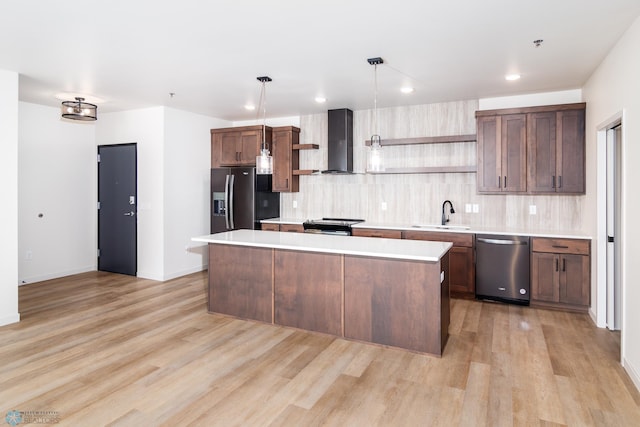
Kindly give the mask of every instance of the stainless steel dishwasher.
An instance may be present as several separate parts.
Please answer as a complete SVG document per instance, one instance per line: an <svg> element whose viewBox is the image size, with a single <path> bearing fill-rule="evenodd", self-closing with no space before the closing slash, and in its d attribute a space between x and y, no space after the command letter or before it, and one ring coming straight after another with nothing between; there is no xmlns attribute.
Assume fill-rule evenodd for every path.
<svg viewBox="0 0 640 427"><path fill-rule="evenodd" d="M530 297L530 252L529 247L530 241L529 237L521 236L489 235L478 235L476 237L476 298L492 300L525 305L529 305Z"/></svg>

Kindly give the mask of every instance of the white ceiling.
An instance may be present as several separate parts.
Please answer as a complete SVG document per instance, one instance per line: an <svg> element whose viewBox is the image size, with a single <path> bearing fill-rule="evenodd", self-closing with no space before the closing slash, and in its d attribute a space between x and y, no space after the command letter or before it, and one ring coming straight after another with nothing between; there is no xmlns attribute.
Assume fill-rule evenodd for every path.
<svg viewBox="0 0 640 427"><path fill-rule="evenodd" d="M257 115L242 108L248 101L257 104L261 86L256 77L268 74L274 81L267 84L267 116L280 117L317 113L332 108L368 109L373 105L373 68L366 58L381 56L385 61L378 71L378 107L417 104L580 88L627 28L640 14L640 0L460 0L456 1L412 0L235 0L219 1L185 0L112 0L108 1L4 0L0 1L0 68L20 73L20 101L59 106L58 92L79 92L105 99L97 111L104 112L163 105L229 120L255 119ZM506 82L503 75L518 71L523 77L517 82ZM398 90L405 82L416 88L414 94L404 95ZM313 101L319 94L329 99L323 106ZM540 49L533 46L534 39L545 39Z"/></svg>

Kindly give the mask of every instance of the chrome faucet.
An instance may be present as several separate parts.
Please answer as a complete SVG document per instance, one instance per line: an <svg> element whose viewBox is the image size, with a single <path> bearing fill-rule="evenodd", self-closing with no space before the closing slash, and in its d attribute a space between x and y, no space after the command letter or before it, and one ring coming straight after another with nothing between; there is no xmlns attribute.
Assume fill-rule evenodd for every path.
<svg viewBox="0 0 640 427"><path fill-rule="evenodd" d="M443 203L442 208L442 216L441 225L446 225L446 223L450 221L449 217L445 214L445 207L448 202L450 209L449 213L454 215L455 211L451 201L446 199Z"/></svg>

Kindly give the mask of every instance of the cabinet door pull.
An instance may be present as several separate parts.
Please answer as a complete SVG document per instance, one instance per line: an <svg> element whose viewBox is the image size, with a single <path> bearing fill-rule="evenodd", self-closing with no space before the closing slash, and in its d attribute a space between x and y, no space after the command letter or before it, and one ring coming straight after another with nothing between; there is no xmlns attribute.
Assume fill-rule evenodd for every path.
<svg viewBox="0 0 640 427"><path fill-rule="evenodd" d="M502 188L501 185L501 176L498 176L498 188Z"/></svg>
<svg viewBox="0 0 640 427"><path fill-rule="evenodd" d="M552 176L552 188L555 189L556 187L556 176L554 176L556 175Z"/></svg>
<svg viewBox="0 0 640 427"><path fill-rule="evenodd" d="M559 262L557 258L555 260L555 270L557 273L559 266Z"/></svg>
<svg viewBox="0 0 640 427"><path fill-rule="evenodd" d="M564 249L568 249L569 247L570 246L558 245L552 245L553 248Z"/></svg>
<svg viewBox="0 0 640 427"><path fill-rule="evenodd" d="M504 176L504 187L506 190L507 186L507 176Z"/></svg>
<svg viewBox="0 0 640 427"><path fill-rule="evenodd" d="M562 188L562 176L558 176L558 182L559 180L558 188Z"/></svg>
<svg viewBox="0 0 640 427"><path fill-rule="evenodd" d="M566 272L566 258L563 258L563 266L562 271L565 272Z"/></svg>

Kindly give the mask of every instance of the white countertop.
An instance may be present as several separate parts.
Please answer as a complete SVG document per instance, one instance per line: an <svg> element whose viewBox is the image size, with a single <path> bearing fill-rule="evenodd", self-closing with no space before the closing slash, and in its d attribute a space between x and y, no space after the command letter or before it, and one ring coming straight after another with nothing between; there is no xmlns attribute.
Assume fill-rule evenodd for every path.
<svg viewBox="0 0 640 427"><path fill-rule="evenodd" d="M538 230L502 227L488 227L474 226L469 229L458 229L454 228L450 229L413 227L413 225L369 222L366 221L352 226L352 228L368 228L392 230L418 230L448 233L492 234L499 235L513 235L536 237L559 238L584 239L591 239L593 238L584 232L576 231ZM301 224L305 221L304 219L284 218L274 218L266 220L262 220L261 223L282 224ZM457 224L451 224L453 227Z"/></svg>
<svg viewBox="0 0 640 427"><path fill-rule="evenodd" d="M437 262L453 245L449 242L439 242L395 239L327 235L307 233L292 233L255 230L236 230L191 238L197 242L290 250L339 254L433 262Z"/></svg>

